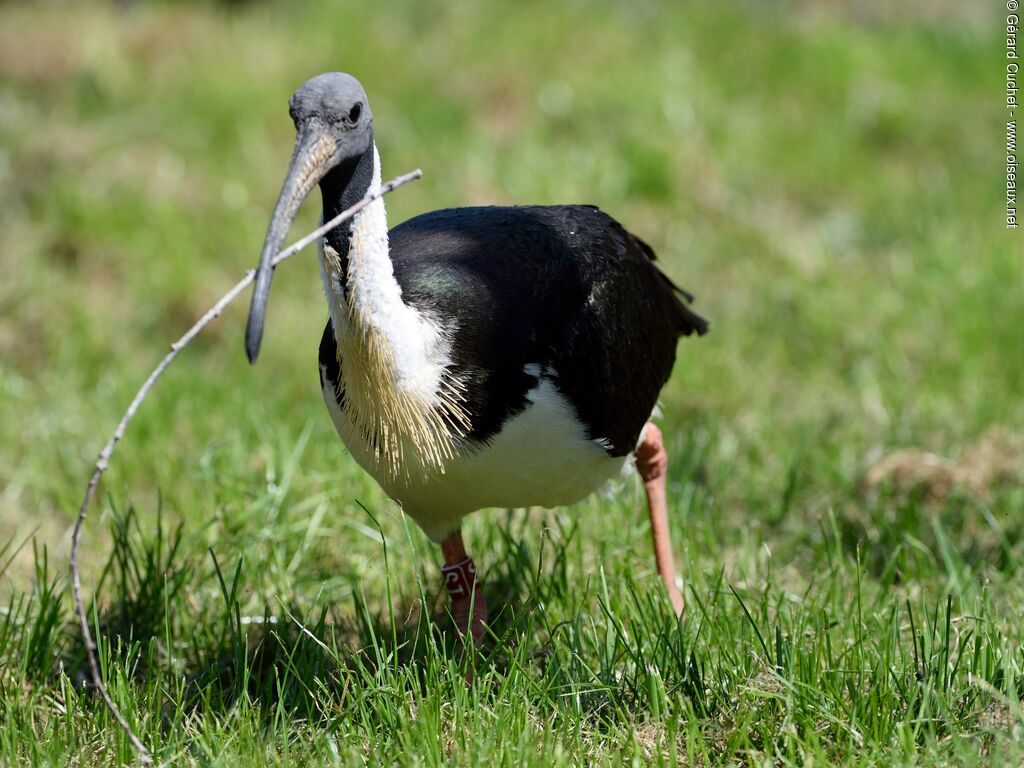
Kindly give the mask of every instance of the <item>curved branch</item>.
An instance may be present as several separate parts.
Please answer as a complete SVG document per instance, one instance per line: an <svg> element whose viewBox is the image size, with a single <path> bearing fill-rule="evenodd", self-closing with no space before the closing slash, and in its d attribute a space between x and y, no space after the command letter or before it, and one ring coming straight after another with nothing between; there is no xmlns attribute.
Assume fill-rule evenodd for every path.
<svg viewBox="0 0 1024 768"><path fill-rule="evenodd" d="M151 753L134 732L110 696L101 677L94 644L82 599L78 557L80 537L89 508L100 479L109 466L110 457L142 403L156 382L179 353L246 288L253 282L256 270L251 270L219 300L184 334L172 344L168 353L150 374L138 391L117 426L112 436L100 453L85 491L71 538L70 564L75 612L78 617L93 681L108 708L139 754L139 760L144 765L152 765ZM373 201L410 181L420 178L422 171L418 169L393 179L275 256L271 267L276 266L352 217Z"/></svg>

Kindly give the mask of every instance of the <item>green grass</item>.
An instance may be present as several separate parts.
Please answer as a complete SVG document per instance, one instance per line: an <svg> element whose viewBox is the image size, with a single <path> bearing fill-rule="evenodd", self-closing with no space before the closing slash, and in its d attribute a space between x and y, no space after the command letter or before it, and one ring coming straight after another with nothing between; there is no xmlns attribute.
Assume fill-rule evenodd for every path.
<svg viewBox="0 0 1024 768"><path fill-rule="evenodd" d="M496 633L477 658L462 653L443 615L438 552L352 462L337 440L319 395L314 358L325 315L310 253L280 269L260 366L249 368L242 352L243 305L234 307L180 357L137 416L102 485L82 552L105 675L113 696L159 760L184 765L538 764L1020 764L1024 759L1024 454L1022 241L1003 229L1001 23L998 10L912 2L891 18L882 2L841 13L827 3L363 3L317 4L3 6L0 34L0 764L130 764L133 751L88 684L66 573L68 534L91 464L138 385L172 341L255 261L291 148L286 98L311 73L340 68L359 76L371 96L386 177L422 166L425 178L387 198L392 223L431 208L479 203L596 202L654 245L669 274L696 293L713 333L683 345L662 405L671 461L673 544L686 579L689 608L678 626L658 585L639 490L630 484L562 511L484 511L466 522L467 541L485 579ZM872 466L904 448L936 453L954 465L954 485L869 482ZM309 204L295 230L310 229L319 212Z"/></svg>

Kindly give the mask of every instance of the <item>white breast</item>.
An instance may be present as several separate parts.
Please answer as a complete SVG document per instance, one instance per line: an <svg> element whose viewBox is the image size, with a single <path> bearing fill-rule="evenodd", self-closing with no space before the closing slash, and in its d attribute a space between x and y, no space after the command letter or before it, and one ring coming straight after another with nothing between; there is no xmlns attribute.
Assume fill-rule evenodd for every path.
<svg viewBox="0 0 1024 768"><path fill-rule="evenodd" d="M487 444L465 449L445 463L444 472L394 476L361 437L349 417L339 408L329 382L324 389L324 397L338 432L355 459L432 539L439 541L458 526L462 517L476 510L492 507L560 506L573 503L588 495L622 472L629 457L611 457L598 442L588 439L571 405L549 380L541 379L539 385L528 393L528 407L504 424L500 432Z"/></svg>
<svg viewBox="0 0 1024 768"><path fill-rule="evenodd" d="M382 198L374 200L351 220L347 273L337 250L321 242L321 274L342 370L342 388L345 392L347 425L343 437L355 454L354 440L365 441L367 435L373 435L374 464L386 463L390 474L424 474L441 468L457 453L457 440L467 432L470 420L463 407L462 383L451 371L449 332L434 318L405 303L390 260L386 214ZM379 155L374 147L374 170L370 189L380 188Z"/></svg>

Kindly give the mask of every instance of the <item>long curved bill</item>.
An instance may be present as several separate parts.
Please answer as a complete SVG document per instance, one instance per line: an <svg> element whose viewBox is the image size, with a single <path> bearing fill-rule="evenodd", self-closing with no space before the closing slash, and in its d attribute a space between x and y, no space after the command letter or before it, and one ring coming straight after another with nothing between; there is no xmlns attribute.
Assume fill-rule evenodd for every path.
<svg viewBox="0 0 1024 768"><path fill-rule="evenodd" d="M297 139L291 162L269 225L256 274L247 325L245 342L248 359L253 365L258 358L264 328L267 305L274 268L272 262L279 251L301 205L316 184L330 170L337 146L334 138L313 123L304 128Z"/></svg>

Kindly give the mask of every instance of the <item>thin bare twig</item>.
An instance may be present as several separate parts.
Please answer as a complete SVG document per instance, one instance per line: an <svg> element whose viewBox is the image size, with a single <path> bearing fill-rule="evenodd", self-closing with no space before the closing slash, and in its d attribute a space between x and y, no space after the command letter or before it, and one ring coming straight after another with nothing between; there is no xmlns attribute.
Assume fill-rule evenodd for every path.
<svg viewBox="0 0 1024 768"><path fill-rule="evenodd" d="M80 537L89 507L101 477L108 468L111 455L143 401L156 382L179 353L247 287L253 282L256 270L251 270L219 300L183 335L172 344L168 353L150 374L138 391L117 426L111 438L100 453L85 491L71 538L70 565L75 611L78 617L94 685L98 689L108 708L139 754L142 765L152 765L152 754L136 735L110 696L101 677L94 644L82 599L78 557ZM271 267L276 266L355 215L373 201L422 175L422 171L418 169L393 179L275 256Z"/></svg>

